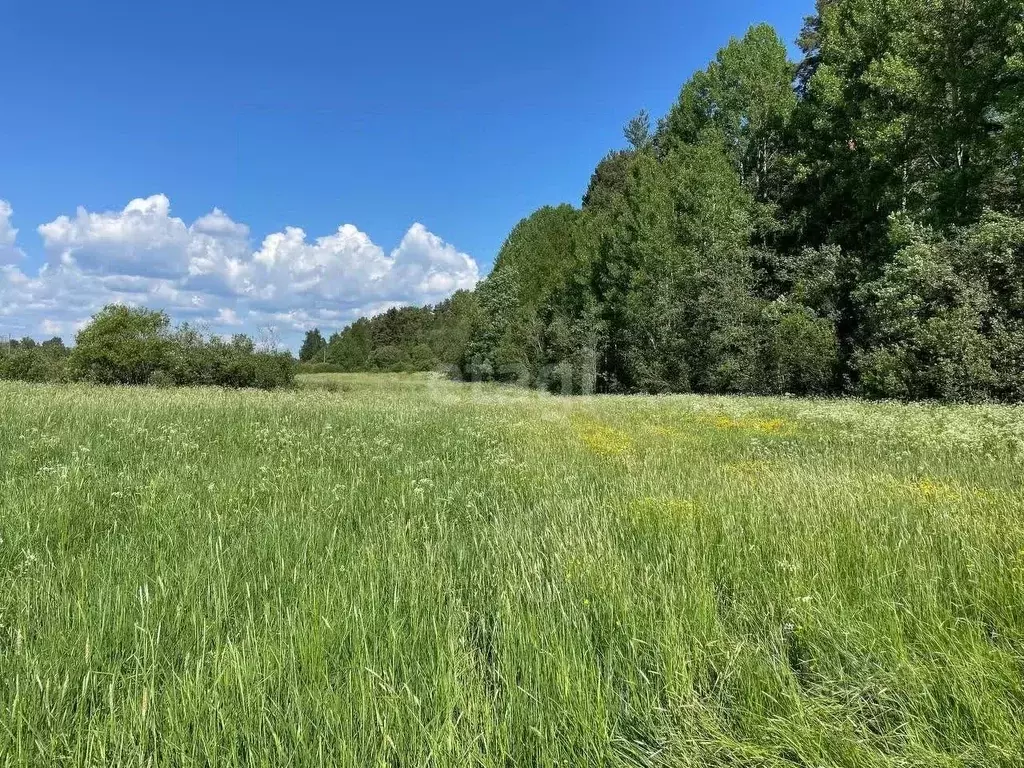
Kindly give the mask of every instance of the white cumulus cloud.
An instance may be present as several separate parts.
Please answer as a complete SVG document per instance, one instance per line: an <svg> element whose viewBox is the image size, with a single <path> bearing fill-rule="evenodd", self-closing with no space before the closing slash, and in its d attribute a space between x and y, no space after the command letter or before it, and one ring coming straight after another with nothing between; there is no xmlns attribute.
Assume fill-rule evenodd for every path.
<svg viewBox="0 0 1024 768"><path fill-rule="evenodd" d="M51 222L39 226L38 231L48 252L63 264L77 266L88 271L141 276L176 276L187 266L187 255L190 238L189 229L181 219L170 216L170 200L162 194L147 198L131 200L121 212L92 213L80 206L74 218L63 215Z"/></svg>
<svg viewBox="0 0 1024 768"><path fill-rule="evenodd" d="M47 259L37 271L21 267L10 205L0 200L0 332L71 335L90 315L109 302L124 302L167 310L176 320L201 323L215 332L252 332L274 326L285 340L294 344L296 332L317 325L327 331L338 329L361 315L374 314L394 306L439 302L458 289L471 289L480 277L476 261L415 222L397 247L387 253L356 227L346 223L331 234L311 239L297 226L269 234L255 250L249 228L217 208L189 224L172 214L170 200L163 194L131 200L121 211L92 212L80 206L74 216L62 215L37 227Z"/></svg>
<svg viewBox="0 0 1024 768"><path fill-rule="evenodd" d="M18 230L14 228L11 222L13 211L11 205L6 201L0 198L0 264L15 262L20 260L24 254L15 246Z"/></svg>

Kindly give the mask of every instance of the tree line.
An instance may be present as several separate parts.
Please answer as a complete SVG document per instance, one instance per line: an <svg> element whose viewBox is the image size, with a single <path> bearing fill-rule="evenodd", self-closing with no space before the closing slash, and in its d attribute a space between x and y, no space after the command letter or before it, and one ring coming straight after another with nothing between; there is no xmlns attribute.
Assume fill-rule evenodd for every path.
<svg viewBox="0 0 1024 768"><path fill-rule="evenodd" d="M479 304L475 293L463 290L435 306L393 308L372 318L362 318L325 340L319 328L308 331L298 354L304 371L357 372L361 371L410 372L444 369L457 371L478 320Z"/></svg>
<svg viewBox="0 0 1024 768"><path fill-rule="evenodd" d="M290 353L270 349L260 350L249 336L238 334L229 339L206 335L188 324L172 328L169 317L163 312L120 305L108 305L77 333L73 348L67 348L59 336L39 344L30 338L0 344L0 378L37 382L60 382L83 381L104 384L175 386L194 386L205 385L270 389L293 384L295 362Z"/></svg>
<svg viewBox="0 0 1024 768"><path fill-rule="evenodd" d="M608 154L595 168L581 206L544 207L519 223L504 243L490 275L474 290L441 307L398 310L353 325L316 346L325 362L351 369L422 369L445 363L466 379L516 381L564 392L850 393L873 397L1024 400L1024 0L820 0L798 38L801 58L793 62L774 28L760 24L726 46L682 87L678 100L654 126L643 111L625 127L626 146Z"/></svg>

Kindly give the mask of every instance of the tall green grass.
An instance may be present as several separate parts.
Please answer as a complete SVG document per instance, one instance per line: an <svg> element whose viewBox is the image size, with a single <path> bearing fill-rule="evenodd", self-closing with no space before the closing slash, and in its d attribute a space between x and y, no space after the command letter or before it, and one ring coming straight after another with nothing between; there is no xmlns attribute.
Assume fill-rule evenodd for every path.
<svg viewBox="0 0 1024 768"><path fill-rule="evenodd" d="M951 407L702 397L561 399L514 391L449 384L429 377L319 376L294 393L0 385L0 765L649 766L1021 766L1024 754L1024 410L1006 407Z"/></svg>

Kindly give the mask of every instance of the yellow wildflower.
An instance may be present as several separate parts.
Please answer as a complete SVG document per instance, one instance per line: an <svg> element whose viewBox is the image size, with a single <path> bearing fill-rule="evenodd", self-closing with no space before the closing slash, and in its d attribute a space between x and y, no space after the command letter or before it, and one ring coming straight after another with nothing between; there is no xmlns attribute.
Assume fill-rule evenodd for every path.
<svg viewBox="0 0 1024 768"><path fill-rule="evenodd" d="M591 451L601 456L610 457L623 455L633 447L634 443L632 438L620 431L599 422L583 418L575 419L573 425L575 433Z"/></svg>

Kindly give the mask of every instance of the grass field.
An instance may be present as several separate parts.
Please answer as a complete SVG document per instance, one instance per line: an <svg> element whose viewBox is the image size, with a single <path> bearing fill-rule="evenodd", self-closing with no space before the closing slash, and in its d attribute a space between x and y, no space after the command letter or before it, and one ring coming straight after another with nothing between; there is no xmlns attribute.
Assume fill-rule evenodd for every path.
<svg viewBox="0 0 1024 768"><path fill-rule="evenodd" d="M301 391L280 393L0 385L0 765L589 766L1022 766L1024 750L1024 409L704 397L559 399L520 391L455 385L428 377L321 376L304 379Z"/></svg>

